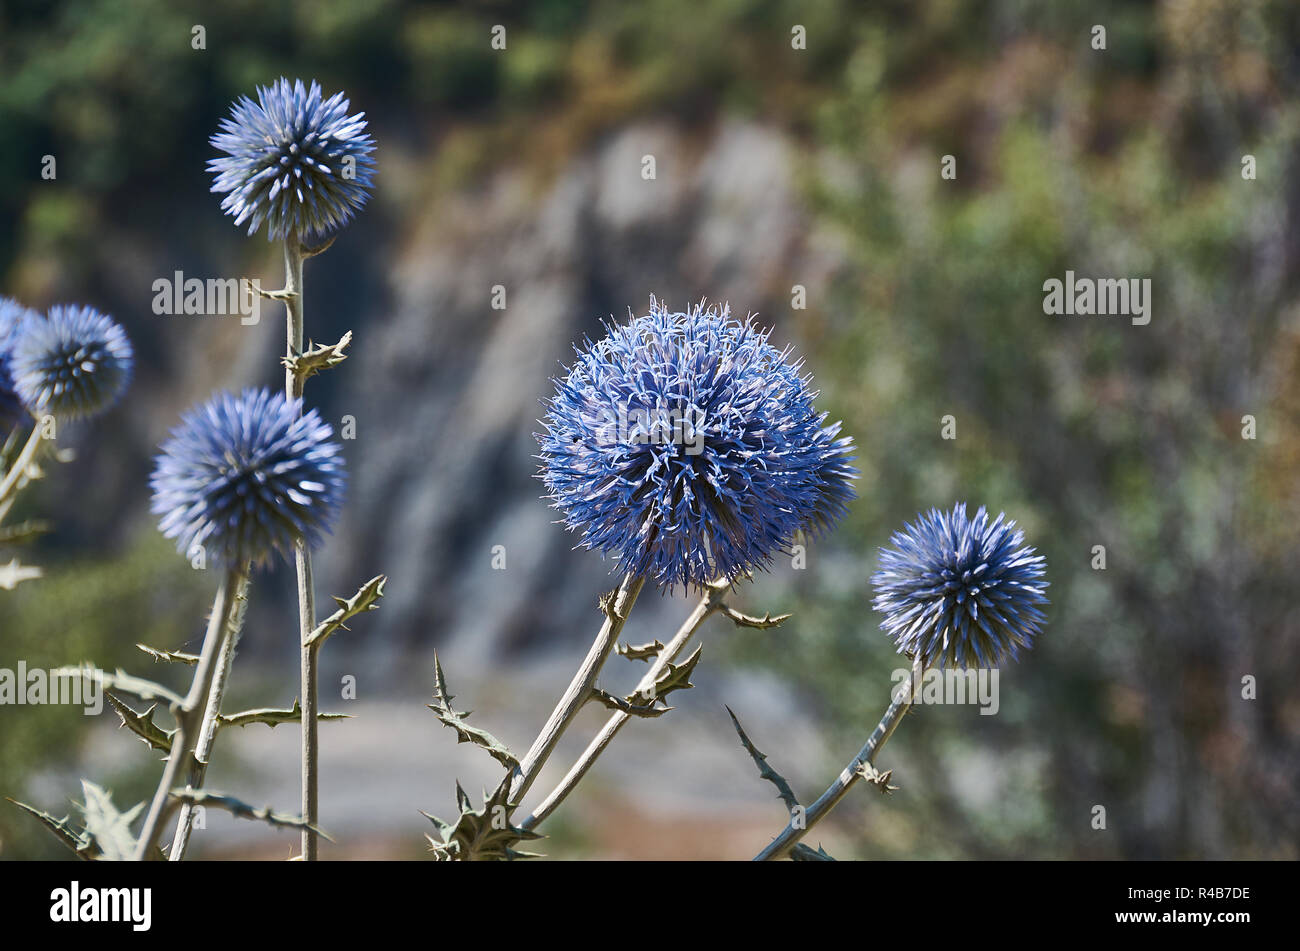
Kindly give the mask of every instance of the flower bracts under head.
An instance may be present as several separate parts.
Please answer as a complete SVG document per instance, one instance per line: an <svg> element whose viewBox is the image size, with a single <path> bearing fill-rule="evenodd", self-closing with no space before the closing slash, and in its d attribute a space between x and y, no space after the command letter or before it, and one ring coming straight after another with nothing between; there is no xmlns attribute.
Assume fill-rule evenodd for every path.
<svg viewBox="0 0 1300 951"><path fill-rule="evenodd" d="M31 313L19 320L7 361L14 390L28 411L35 416L49 414L58 419L77 419L92 416L111 407L126 388L133 369L133 351L125 333L115 321L90 307L74 306L55 306L44 319Z"/></svg>
<svg viewBox="0 0 1300 951"><path fill-rule="evenodd" d="M885 615L883 630L895 640L899 650L919 657L927 667L994 667L1018 656L1019 649L1031 647L1044 618L1036 606L1046 602L1045 559L1023 544L1023 533L1002 514L992 521L983 507L970 519L963 502L947 513L934 509L891 537L892 549L880 549L880 567L872 579L877 593L872 606Z"/></svg>
<svg viewBox="0 0 1300 951"><path fill-rule="evenodd" d="M348 115L349 102L341 92L324 100L319 84L280 79L268 87L258 87L256 103L242 96L210 144L227 155L210 161L207 169L217 175L211 191L225 194L221 209L234 216L237 226L248 222L250 236L266 223L269 239L277 240L296 234L300 238L322 235L346 224L367 199L374 171L374 140L367 134L364 113Z"/></svg>
<svg viewBox="0 0 1300 951"><path fill-rule="evenodd" d="M333 527L346 481L342 451L330 427L312 410L300 417L300 403L265 389L250 389L237 396L224 392L186 415L161 448L151 480L153 491L152 510L161 517L160 528L167 537L177 539L180 552L190 554L200 545L208 557L227 565L266 562L275 550L287 556L300 537L313 547Z"/></svg>
<svg viewBox="0 0 1300 951"><path fill-rule="evenodd" d="M786 549L797 530L819 535L840 517L853 494L852 442L815 410L809 376L803 376L789 349L778 351L752 322L732 319L727 309L697 307L675 314L651 298L650 314L610 328L606 338L578 350L578 360L558 384L539 435L542 480L568 528L583 532L582 546L616 557L621 570L662 585L700 586L723 577L729 581L769 564L774 554Z"/></svg>

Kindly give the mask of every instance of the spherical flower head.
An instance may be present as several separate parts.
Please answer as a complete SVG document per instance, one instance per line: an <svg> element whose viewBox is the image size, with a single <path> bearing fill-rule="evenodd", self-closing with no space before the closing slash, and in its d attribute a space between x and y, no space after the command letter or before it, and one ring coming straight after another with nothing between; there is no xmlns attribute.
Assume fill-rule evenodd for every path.
<svg viewBox="0 0 1300 951"><path fill-rule="evenodd" d="M22 306L11 298L0 297L0 438L27 417L27 411L16 391L10 366L10 355L26 322L43 319L39 314Z"/></svg>
<svg viewBox="0 0 1300 951"><path fill-rule="evenodd" d="M852 441L814 409L810 376L800 376L800 363L769 343L769 332L730 317L728 309L698 307L674 314L652 298L649 314L609 328L607 337L577 349L578 359L556 388L539 439L542 478L568 529L582 532L582 546L615 557L622 570L660 585L698 587L719 579L733 581L756 568L767 568L774 554L786 550L798 530L815 537L839 519L853 495Z"/></svg>
<svg viewBox="0 0 1300 951"><path fill-rule="evenodd" d="M228 566L266 563L276 550L287 557L301 538L312 548L333 528L346 482L343 455L330 426L321 420L314 409L300 417L301 402L264 389L248 389L238 396L226 392L190 411L161 447L151 479L153 512L160 516L160 529L166 537L177 539L178 550L190 556L199 545L207 557Z"/></svg>
<svg viewBox="0 0 1300 951"><path fill-rule="evenodd" d="M125 332L113 319L89 307L70 305L52 307L46 318L30 317L21 321L8 361L15 391L27 410L34 416L51 415L58 419L75 420L89 417L109 409L122 394L130 380L133 366L133 351Z"/></svg>
<svg viewBox="0 0 1300 951"><path fill-rule="evenodd" d="M321 235L343 226L366 201L374 170L374 141L366 132L364 113L348 115L349 102L341 92L324 100L318 82L308 86L282 78L268 87L258 87L256 103L242 96L209 144L226 154L209 162L208 170L216 175L212 192L225 194L221 209L234 216L236 225L249 224L249 236L266 223L268 239L278 240L294 234L302 238Z"/></svg>
<svg viewBox="0 0 1300 951"><path fill-rule="evenodd" d="M893 638L899 649L921 659L927 667L996 667L1031 646L1044 619L1037 605L1046 603L1045 559L1023 544L1023 533L1002 514L992 521L983 507L970 519L963 502L947 513L934 509L891 537L893 548L880 550L880 567L872 579L877 593L872 606L885 615L883 630Z"/></svg>

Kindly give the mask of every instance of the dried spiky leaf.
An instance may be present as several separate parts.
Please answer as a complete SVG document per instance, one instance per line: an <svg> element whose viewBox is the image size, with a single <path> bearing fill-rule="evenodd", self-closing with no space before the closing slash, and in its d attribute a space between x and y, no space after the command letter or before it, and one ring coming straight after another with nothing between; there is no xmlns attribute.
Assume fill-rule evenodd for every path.
<svg viewBox="0 0 1300 951"><path fill-rule="evenodd" d="M689 680L702 655L702 648L698 647L682 664L667 663L657 675L653 686L640 688L620 700L598 689L593 691L592 698L614 709L633 715L648 717L659 716L671 709L663 698L675 690L689 689L694 686Z"/></svg>
<svg viewBox="0 0 1300 951"><path fill-rule="evenodd" d="M84 860L90 860L99 856L99 851L92 837L83 829L78 829L72 825L69 815L59 819L47 812L10 798L9 801L39 821L47 828L68 848Z"/></svg>
<svg viewBox="0 0 1300 951"><path fill-rule="evenodd" d="M657 718L673 708L663 705L659 705L654 701L648 704L638 704L629 699L617 697L600 688L593 688L591 692L591 699L601 703L610 709L622 712L632 716L638 716L646 718Z"/></svg>
<svg viewBox="0 0 1300 951"><path fill-rule="evenodd" d="M85 831L93 840L100 853L97 858L110 861L128 861L134 857L137 840L130 827L144 807L144 803L139 803L122 812L111 801L111 792L88 780L82 779L84 801L80 806L84 815Z"/></svg>
<svg viewBox="0 0 1300 951"><path fill-rule="evenodd" d="M437 836L429 835L430 849L439 861L474 861L523 859L537 857L536 853L522 851L514 848L519 842L544 838L542 834L517 827L511 823L510 816L517 804L509 800L510 775L507 775L490 797L484 792L483 807L475 809L466 793L457 782L457 800L460 813L455 822L447 822L424 812L437 829Z"/></svg>
<svg viewBox="0 0 1300 951"><path fill-rule="evenodd" d="M352 598L346 599L336 597L333 599L338 606L337 610L317 626L305 640L308 645L319 645L338 630L348 630L345 622L360 614L376 609L379 601L383 596L387 579L386 575L378 575L363 584Z"/></svg>
<svg viewBox="0 0 1300 951"><path fill-rule="evenodd" d="M508 747L488 732L469 724L465 718L470 715L470 711L462 712L455 711L451 704L454 697L449 693L439 659L435 651L435 689L434 702L427 705L443 725L456 731L458 743L468 742L481 748L509 770L514 770L520 763Z"/></svg>
<svg viewBox="0 0 1300 951"><path fill-rule="evenodd" d="M41 567L21 564L18 559L14 558L7 565L0 565L0 588L7 590L12 590L19 584L25 581L37 579L41 577L43 573Z"/></svg>
<svg viewBox="0 0 1300 951"><path fill-rule="evenodd" d="M143 713L139 713L109 691L105 691L105 697L121 719L121 726L125 726L138 736L149 746L163 752L170 752L173 732L165 730L157 725L153 719L156 703L149 706Z"/></svg>
<svg viewBox="0 0 1300 951"><path fill-rule="evenodd" d="M47 521L37 520L27 520L15 525L0 527L0 545L14 545L25 544L46 533L50 530L50 525Z"/></svg>
<svg viewBox="0 0 1300 951"><path fill-rule="evenodd" d="M792 614L782 614L775 617L767 613L761 618L744 614L724 604L721 608L722 612L738 626L760 629L769 629L777 627L790 618Z"/></svg>
<svg viewBox="0 0 1300 951"><path fill-rule="evenodd" d="M788 812L792 812L800 807L796 796L787 781L767 762L767 758L750 740L730 706L726 708L743 745L759 769L760 778L768 781L777 789L778 795L786 807Z"/></svg>
<svg viewBox="0 0 1300 951"><path fill-rule="evenodd" d="M887 794L897 790L899 786L891 785L889 781L892 775L892 770L880 771L872 764L868 762L858 764L854 772L869 783L875 785L882 794Z"/></svg>
<svg viewBox="0 0 1300 951"><path fill-rule="evenodd" d="M663 671L657 677L654 687L654 698L661 700L668 694L675 690L682 689L691 689L694 685L688 681L702 655L702 647L697 647L695 651L681 664L668 663Z"/></svg>
<svg viewBox="0 0 1300 951"><path fill-rule="evenodd" d="M221 728L236 726L242 727L255 723L265 724L273 728L280 723L293 722L302 722L302 707L296 698L291 709L286 710L277 708L259 708L228 715L224 714L219 715L218 723ZM318 712L317 721L336 720L350 718L348 714Z"/></svg>
<svg viewBox="0 0 1300 951"><path fill-rule="evenodd" d="M183 789L173 789L168 793L171 797L190 804L216 808L230 813L236 817L265 822L274 826L308 829L328 840L332 841L328 835L315 826L305 821L301 816L272 811L269 807L254 807L228 794L203 790Z"/></svg>
<svg viewBox="0 0 1300 951"><path fill-rule="evenodd" d="M180 696L166 687L151 681L128 674L120 668L114 673L109 673L103 670L89 666L68 666L59 668L51 672L51 677L61 677L68 678L80 676L84 679L99 681L106 690L110 689L131 695L146 701L157 701L172 705L180 705L184 702Z"/></svg>
<svg viewBox="0 0 1300 951"><path fill-rule="evenodd" d="M657 639L648 644L638 645L628 645L620 643L615 646L615 653L633 660L649 661L657 658L666 647L662 642Z"/></svg>
<svg viewBox="0 0 1300 951"><path fill-rule="evenodd" d="M837 861L831 856L820 846L815 850L803 843L796 843L792 849L789 856L792 861Z"/></svg>
<svg viewBox="0 0 1300 951"><path fill-rule="evenodd" d="M191 666L197 665L200 657L196 654L167 650L159 650L139 643L135 646L148 655L156 662L179 663Z"/></svg>
<svg viewBox="0 0 1300 951"><path fill-rule="evenodd" d="M352 339L352 332L348 330L337 343L328 345L318 345L310 341L306 350L298 354L281 358L281 363L293 372L298 379L304 381L322 370L336 366L345 360L348 355L346 351Z"/></svg>

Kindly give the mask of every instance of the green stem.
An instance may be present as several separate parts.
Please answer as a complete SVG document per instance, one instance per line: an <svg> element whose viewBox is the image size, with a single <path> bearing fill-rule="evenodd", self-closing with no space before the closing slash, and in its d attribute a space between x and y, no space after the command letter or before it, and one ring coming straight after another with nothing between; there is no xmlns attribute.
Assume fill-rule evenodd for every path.
<svg viewBox="0 0 1300 951"><path fill-rule="evenodd" d="M240 579L234 595L235 602L230 613L230 621L223 637L203 718L186 786L196 790L202 788L219 724L224 696L228 683L235 653L242 629L247 600L249 578L246 573ZM193 803L186 802L182 805L169 856L170 861L183 860L192 833L195 807Z"/></svg>
<svg viewBox="0 0 1300 951"><path fill-rule="evenodd" d="M318 648L308 642L315 627L314 588L311 556L304 539L299 539L295 547L300 653L302 814L305 824L302 833L302 859L314 862L318 857L318 804L319 762L317 713L318 703ZM295 233L287 236L284 243L286 322L286 357L293 358L304 350L304 329L303 249L300 236ZM290 399L302 399L304 379L289 365L285 372L285 392Z"/></svg>
<svg viewBox="0 0 1300 951"><path fill-rule="evenodd" d="M0 483L0 523L4 519L12 505L18 490L26 477L26 472L34 458L43 440L41 424L37 422L17 458Z"/></svg>
<svg viewBox="0 0 1300 951"><path fill-rule="evenodd" d="M215 660L220 644L229 625L236 601L234 595L240 588L247 573L247 565L227 571L216 593L200 656L189 691L181 704L173 708L176 726L169 755L149 810L137 845L136 860L140 861L152 856L157 847L165 817L168 812L168 798L183 764L193 757L192 744L204 715L215 672Z"/></svg>
<svg viewBox="0 0 1300 951"><path fill-rule="evenodd" d="M574 789L632 715L622 711L615 711L607 720L604 726L562 780L519 825L526 830L533 830L552 814ZM652 688L667 665L678 657L693 636L707 618L722 607L721 600L727 586L714 585L708 587L698 603L672 639L664 648L638 684L635 693L642 694Z"/></svg>
<svg viewBox="0 0 1300 951"><path fill-rule="evenodd" d="M591 697L598 675L614 646L644 584L644 579L625 575L618 590L604 606L605 620L586 657L540 733L520 764L513 778L509 792L510 803L518 803L528 791L560 739L582 707Z"/></svg>
<svg viewBox="0 0 1300 951"><path fill-rule="evenodd" d="M858 768L872 763L912 705L921 685L921 680L925 667L919 658L914 662L906 690L896 691L889 706L865 744L834 781L797 822L793 819L772 842L755 857L754 861L768 861L785 857L804 836L834 808L861 776Z"/></svg>

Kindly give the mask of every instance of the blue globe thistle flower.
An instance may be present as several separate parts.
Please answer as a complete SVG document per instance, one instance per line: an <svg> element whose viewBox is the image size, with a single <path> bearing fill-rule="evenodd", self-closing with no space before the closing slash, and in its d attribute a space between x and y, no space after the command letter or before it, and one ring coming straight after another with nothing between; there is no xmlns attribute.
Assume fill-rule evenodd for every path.
<svg viewBox="0 0 1300 951"><path fill-rule="evenodd" d="M30 320L42 320L41 316L10 298L0 296L0 438L27 417L27 411L15 389L9 358L25 323Z"/></svg>
<svg viewBox="0 0 1300 951"><path fill-rule="evenodd" d="M250 236L266 223L268 240L320 235L346 224L366 200L372 182L374 141L366 132L365 113L348 116L349 100L340 92L325 100L315 80L309 86L282 78L270 86L257 88L257 103L242 96L209 144L227 155L209 161L208 170L216 175L212 192L226 194L221 206L240 225L248 221Z"/></svg>
<svg viewBox="0 0 1300 951"><path fill-rule="evenodd" d="M28 411L37 416L49 414L59 419L77 419L89 417L108 409L117 401L129 382L133 367L133 351L125 332L113 319L89 307L70 305L51 308L46 318L23 319L8 359L15 391Z"/></svg>
<svg viewBox="0 0 1300 951"><path fill-rule="evenodd" d="M346 482L343 455L330 426L321 420L314 409L299 417L301 402L264 389L249 389L237 396L224 392L186 414L161 447L151 479L153 512L160 516L160 529L166 537L177 539L178 550L186 555L200 545L209 557L226 565L267 562L274 550L287 556L301 537L313 548L333 528Z"/></svg>
<svg viewBox="0 0 1300 951"><path fill-rule="evenodd" d="M853 494L852 441L814 409L810 376L800 376L801 363L769 343L769 332L731 318L728 310L697 306L685 313L673 313L652 298L649 314L608 330L606 338L577 350L578 358L548 404L540 441L543 480L568 529L583 532L582 546L615 557L623 570L670 588L677 583L698 587L722 577L731 582L756 568L766 568L799 530L816 537L842 516Z"/></svg>
<svg viewBox="0 0 1300 951"><path fill-rule="evenodd" d="M996 667L1032 646L1044 617L1036 606L1046 602L1045 559L1031 547L1023 547L1023 533L1002 514L992 521L983 506L969 519L963 502L947 513L934 509L890 538L894 548L880 550L880 568L872 577L877 592L872 606L886 616L881 628L893 638L899 650L921 658L927 667Z"/></svg>

